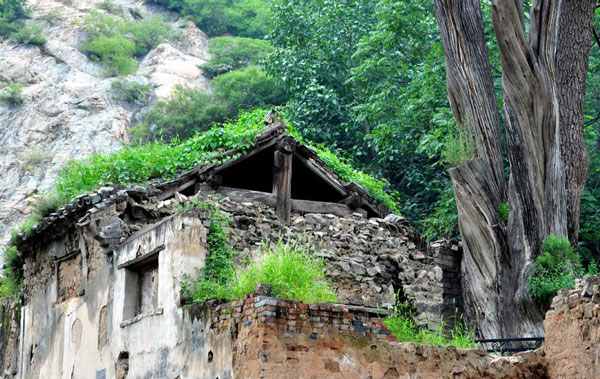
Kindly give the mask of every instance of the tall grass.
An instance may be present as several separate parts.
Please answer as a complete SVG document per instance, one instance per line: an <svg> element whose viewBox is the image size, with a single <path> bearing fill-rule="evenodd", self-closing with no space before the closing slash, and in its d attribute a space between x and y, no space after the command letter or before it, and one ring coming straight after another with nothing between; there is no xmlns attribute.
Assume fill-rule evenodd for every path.
<svg viewBox="0 0 600 379"><path fill-rule="evenodd" d="M438 328L431 330L417 326L414 320L414 313L407 304L397 304L392 315L386 318L384 322L393 335L401 342L410 342L441 346L452 346L463 349L476 348L474 332L468 330L462 323L457 321L454 327L449 331L445 331L445 325L443 321Z"/></svg>
<svg viewBox="0 0 600 379"><path fill-rule="evenodd" d="M242 299L248 294L252 294L257 284L262 283L271 285L271 295L277 298L312 303L336 302L337 298L330 283L325 276L326 267L322 259L315 258L311 253L311 245L301 242L283 243L280 239L274 248L266 241L262 247L257 259L234 271L226 282L222 280L222 276L207 275L206 269L202 278L192 289L192 297L194 302L204 302L211 299L217 299L231 301ZM217 262L230 254L222 254L219 246L216 252ZM225 262L220 262L219 267L226 267ZM210 256L215 254L211 249ZM221 274L227 270L220 270Z"/></svg>
<svg viewBox="0 0 600 379"><path fill-rule="evenodd" d="M283 299L300 301L307 303L313 303L336 302L337 298L330 283L326 278L326 266L322 259L315 258L311 253L311 245L300 241L283 243L281 238L273 249L268 243L264 243L257 260L236 271L231 290L233 297L237 299L243 298L247 294L251 294L258 283L270 284L272 296Z"/></svg>
<svg viewBox="0 0 600 379"><path fill-rule="evenodd" d="M468 124L460 124L456 129L446 140L443 153L444 161L454 167L458 166L474 158L475 154L475 143L473 133L469 128Z"/></svg>

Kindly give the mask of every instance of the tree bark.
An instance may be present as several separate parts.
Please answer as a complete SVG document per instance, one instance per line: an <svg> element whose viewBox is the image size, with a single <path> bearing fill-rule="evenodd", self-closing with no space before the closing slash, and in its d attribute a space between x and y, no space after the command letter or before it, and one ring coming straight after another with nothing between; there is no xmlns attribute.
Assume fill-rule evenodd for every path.
<svg viewBox="0 0 600 379"><path fill-rule="evenodd" d="M578 244L580 200L586 182L589 159L584 140L584 108L586 89L586 79L589 62L590 49L593 42L595 1L591 0L570 0L562 1L558 29L558 37L556 55L556 82L560 111L559 116L562 156L565 163L568 226L568 236L575 249Z"/></svg>
<svg viewBox="0 0 600 379"><path fill-rule="evenodd" d="M587 157L583 143L583 104L594 9L594 0L535 0L531 6L529 39L527 34L522 0L492 0L492 16L503 67L504 112L506 121L507 147L511 171L508 188L509 219L505 230L496 208L505 199L497 116L479 2L474 0L435 0L436 14L440 28L447 66L448 96L457 121L472 130L477 144L476 159L450 170L459 214L459 224L465 247L462 272L467 316L478 323L478 332L483 337L511 337L543 334L542 315L529 296L527 286L533 259L540 253L542 241L550 234L569 237L576 243L578 230L579 204L587 170Z"/></svg>
<svg viewBox="0 0 600 379"><path fill-rule="evenodd" d="M464 252L461 270L466 314L480 336L492 338L503 335L502 302L500 297L502 260L506 247L505 239L497 209L505 199L501 145L498 113L495 102L493 82L486 44L479 0L435 0L435 9L445 54L448 96L456 121L472 135L476 146L476 159L450 170L459 217L459 226L464 243Z"/></svg>
<svg viewBox="0 0 600 379"><path fill-rule="evenodd" d="M594 0L535 0L531 6L529 40L527 40L521 1L494 0L492 7L493 22L502 60L503 70L504 111L506 120L507 146L511 168L508 196L511 211L508 224L509 264L513 269L504 271L503 283L508 284L503 290L509 311L506 315L507 330L517 334L538 333L544 330L539 323L542 316L534 307L527 291L527 279L531 272L532 261L540 252L543 240L549 235L570 236L572 241L577 241L580 196L583 190L588 163L583 142L583 103L589 51L592 32L589 18L593 19ZM588 28L581 37L575 37L572 31L581 31Z"/></svg>

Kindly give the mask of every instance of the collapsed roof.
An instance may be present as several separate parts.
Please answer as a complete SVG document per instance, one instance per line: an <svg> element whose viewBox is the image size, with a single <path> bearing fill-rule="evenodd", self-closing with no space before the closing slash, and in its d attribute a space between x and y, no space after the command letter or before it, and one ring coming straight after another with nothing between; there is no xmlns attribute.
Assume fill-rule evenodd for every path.
<svg viewBox="0 0 600 379"><path fill-rule="evenodd" d="M21 234L18 239L18 244L22 244L31 239L37 239L53 231L59 233L70 225L77 223L89 213L94 213L108 205L128 197L139 198L143 194L148 197L152 196L162 200L173 198L178 194L193 195L200 191L213 190L226 196L247 201L259 201L277 208L281 219L289 219L289 211L304 213L331 213L342 216L356 212L362 213L369 217L384 217L393 212L368 194L366 190L354 182L344 182L319 156L315 150L299 142L286 132L286 126L279 118L277 112L271 112L264 118L267 125L264 131L256 137L253 145L247 149L236 149L222 153L223 158L233 157L223 163L208 165L200 165L172 180L158 183L152 183L146 188L136 186L130 189L104 187L92 193L78 196L74 201L46 217L33 227L30 235Z"/></svg>

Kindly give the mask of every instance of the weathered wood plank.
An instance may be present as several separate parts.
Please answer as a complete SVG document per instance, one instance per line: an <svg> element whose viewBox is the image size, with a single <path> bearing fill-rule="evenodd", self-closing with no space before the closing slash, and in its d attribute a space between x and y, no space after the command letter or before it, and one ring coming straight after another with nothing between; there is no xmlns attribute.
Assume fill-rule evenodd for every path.
<svg viewBox="0 0 600 379"><path fill-rule="evenodd" d="M275 209L277 217L284 222L289 223L291 218L291 188L292 166L293 155L290 153L287 154L277 150L274 154L274 176L273 176L276 201Z"/></svg>
<svg viewBox="0 0 600 379"><path fill-rule="evenodd" d="M366 214L363 209L354 210L343 204L324 202L305 200L291 199L291 210L298 213L311 213L332 214L340 217L344 217L352 214L356 212ZM275 207L276 203L276 198L274 194L264 192L224 187L220 187L216 192L228 197L236 201L253 201L260 202L268 206ZM209 186L204 186L199 189L205 191L213 191Z"/></svg>

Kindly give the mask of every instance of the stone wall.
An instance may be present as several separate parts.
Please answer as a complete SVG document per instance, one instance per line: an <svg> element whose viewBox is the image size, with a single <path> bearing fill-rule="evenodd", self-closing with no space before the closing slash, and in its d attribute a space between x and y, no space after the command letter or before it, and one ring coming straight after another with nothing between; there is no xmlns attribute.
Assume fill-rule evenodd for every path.
<svg viewBox="0 0 600 379"><path fill-rule="evenodd" d="M396 342L382 320L364 310L326 304L316 305L282 301L269 297L253 295L241 301L218 306L212 315L213 327L220 333L231 332L233 347L233 374L238 378L393 378L543 378L545 374L543 354L539 351L526 353L510 357L493 356L481 351Z"/></svg>
<svg viewBox="0 0 600 379"><path fill-rule="evenodd" d="M460 304L461 292L456 290L457 274L460 264L452 268L448 260L441 263L445 266L436 265L433 257L420 248L422 244L415 231L406 220L397 216L384 219L366 217L358 213L343 218L329 214L303 214L293 213L290 226L283 225L276 217L272 208L257 202L239 202L218 198L206 193L199 193L196 198L211 202L232 219L229 229L229 243L239 254L239 262L252 258L258 254L263 243L276 244L279 239L283 241L305 241L314 246L314 254L324 259L328 269L328 275L336 290L340 303L375 308L391 309L396 303L410 300L417 314L417 323L434 328L439 326L444 311L448 308L443 304ZM438 256L453 256L459 245L449 243L439 243Z"/></svg>
<svg viewBox="0 0 600 379"><path fill-rule="evenodd" d="M458 241L454 240L449 241L444 240L431 243L428 247L429 255L433 256L435 265L442 269L443 302L441 314L444 320L450 327L454 326L457 317L464 313L464 307L462 294L461 273L460 269L463 251L462 246Z"/></svg>
<svg viewBox="0 0 600 379"><path fill-rule="evenodd" d="M554 299L550 309L547 313L544 324L546 331L546 339L544 349L548 363L548 375L552 378L600 378L600 276L587 276L577 281L576 290L561 290Z"/></svg>

